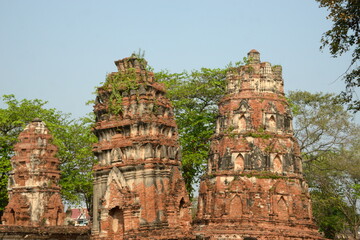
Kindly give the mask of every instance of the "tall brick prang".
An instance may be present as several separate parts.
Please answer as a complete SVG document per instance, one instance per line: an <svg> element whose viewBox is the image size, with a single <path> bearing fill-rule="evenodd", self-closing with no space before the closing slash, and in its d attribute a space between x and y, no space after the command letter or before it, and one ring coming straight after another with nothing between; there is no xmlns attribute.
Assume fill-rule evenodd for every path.
<svg viewBox="0 0 360 240"><path fill-rule="evenodd" d="M12 170L9 176L9 202L5 209L3 217L3 225L32 226L54 226L63 225L65 215L58 184L60 178L59 161L55 156L57 152L57 147L51 143L52 137L43 121L36 119L27 125L23 132L19 134L19 141L14 147L15 155L11 160Z"/></svg>
<svg viewBox="0 0 360 240"><path fill-rule="evenodd" d="M190 202L180 170L180 151L177 139L177 129L172 110L169 100L165 96L165 90L163 85L156 82L153 73L146 70L146 60L133 56L115 62L119 72L109 74L103 86L98 88L94 111L96 115L96 124L94 131L99 141L94 147L94 152L100 161L95 167L93 220L92 239L188 239L191 219L189 212Z"/></svg>
<svg viewBox="0 0 360 240"><path fill-rule="evenodd" d="M203 176L200 186L197 214L194 227L194 233L198 239L231 239L260 240L321 239L316 227L313 222L310 198L307 185L303 177L300 153L298 144L293 135L292 124L292 118L287 101L284 96L281 66L272 66L267 62L261 62L259 52L253 50L248 53L249 64L231 69L227 77L227 94L220 100L216 132L212 139L210 154L207 173Z"/></svg>

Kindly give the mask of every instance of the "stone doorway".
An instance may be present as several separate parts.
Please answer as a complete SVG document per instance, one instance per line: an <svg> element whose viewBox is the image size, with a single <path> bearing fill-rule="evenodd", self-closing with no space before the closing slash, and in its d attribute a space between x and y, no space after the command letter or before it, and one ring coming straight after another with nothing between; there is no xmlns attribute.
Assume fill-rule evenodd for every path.
<svg viewBox="0 0 360 240"><path fill-rule="evenodd" d="M113 238L111 239L117 239L122 240L124 235L124 216L122 208L121 210L118 206L113 208L109 211L109 218L110 232L112 232Z"/></svg>

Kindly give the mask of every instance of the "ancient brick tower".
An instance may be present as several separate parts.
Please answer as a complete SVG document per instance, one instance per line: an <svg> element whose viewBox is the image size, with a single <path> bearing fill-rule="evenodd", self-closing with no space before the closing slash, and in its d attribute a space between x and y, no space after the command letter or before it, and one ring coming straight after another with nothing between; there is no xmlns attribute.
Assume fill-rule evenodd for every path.
<svg viewBox="0 0 360 240"><path fill-rule="evenodd" d="M34 226L53 226L62 225L65 217L63 204L62 204L58 182L60 178L59 161L55 156L57 151L57 147L51 143L52 137L44 122L36 118L19 134L19 142L14 146L15 156L11 159L12 169L9 178L9 202L5 209L3 217L3 225Z"/></svg>
<svg viewBox="0 0 360 240"><path fill-rule="evenodd" d="M284 96L281 66L272 66L267 62L260 62L260 53L253 49L248 55L250 63L244 66L232 69L227 78L227 93L219 103L219 109L220 115L218 119L216 133L213 137L211 147L211 152L208 163L208 170L201 182L200 187L197 217L195 221L195 233L199 239L237 239L250 240L321 239L313 222L310 199L307 187L303 177L299 148L292 131L292 118L287 101Z"/></svg>
<svg viewBox="0 0 360 240"><path fill-rule="evenodd" d="M94 110L97 122L94 131L100 141L94 146L94 151L100 162L95 167L93 225L92 233L93 239L186 239L190 227L189 200L180 171L180 159L179 146L177 140L177 129L170 103L165 94L164 86L156 82L153 73L146 70L146 60L132 56L115 62L119 72L109 74L103 86L99 87Z"/></svg>

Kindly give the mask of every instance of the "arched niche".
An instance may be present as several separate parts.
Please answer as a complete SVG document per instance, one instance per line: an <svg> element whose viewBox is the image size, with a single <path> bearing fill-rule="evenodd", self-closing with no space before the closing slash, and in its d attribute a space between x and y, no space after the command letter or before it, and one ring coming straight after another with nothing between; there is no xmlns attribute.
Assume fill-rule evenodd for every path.
<svg viewBox="0 0 360 240"><path fill-rule="evenodd" d="M179 215L181 219L186 213L185 214L186 209L184 197L183 199L182 197L179 203Z"/></svg>
<svg viewBox="0 0 360 240"><path fill-rule="evenodd" d="M244 163L245 165L244 156L243 158L242 154L238 154L235 160L234 165L234 170L237 171L243 171L244 169Z"/></svg>
<svg viewBox="0 0 360 240"><path fill-rule="evenodd" d="M117 206L109 210L109 223L110 231L119 236L123 235L124 233L124 217L123 210Z"/></svg>
<svg viewBox="0 0 360 240"><path fill-rule="evenodd" d="M122 162L122 154L123 156L121 149L119 148L115 148L111 150L111 156L110 154L111 160L111 162Z"/></svg>
<svg viewBox="0 0 360 240"><path fill-rule="evenodd" d="M160 149L160 159L164 159L168 158L167 146L163 145L162 145Z"/></svg>
<svg viewBox="0 0 360 240"><path fill-rule="evenodd" d="M61 217L62 213L62 211L59 207L56 213L56 217L55 222L56 226L58 226L62 225L62 215Z"/></svg>
<svg viewBox="0 0 360 240"><path fill-rule="evenodd" d="M251 108L248 102L248 100L242 100L239 105L239 107L237 111L242 112L247 112L251 111Z"/></svg>
<svg viewBox="0 0 360 240"><path fill-rule="evenodd" d="M273 160L273 169L275 173L282 173L283 171L283 166L282 161L279 155L276 155L274 159Z"/></svg>
<svg viewBox="0 0 360 240"><path fill-rule="evenodd" d="M286 202L286 201L282 195L281 198L278 200L277 205L277 214L279 219L283 220L287 220L289 216L289 212L287 203Z"/></svg>
<svg viewBox="0 0 360 240"><path fill-rule="evenodd" d="M147 159L154 158L155 152L154 154L154 149L151 143L147 143L143 145L142 148L143 153L144 157L144 159Z"/></svg>
<svg viewBox="0 0 360 240"><path fill-rule="evenodd" d="M246 119L244 115L241 115L238 122L238 127L239 131L245 131L247 128Z"/></svg>
<svg viewBox="0 0 360 240"><path fill-rule="evenodd" d="M160 159L161 155L161 145L157 145L159 146L156 146L155 151L155 157Z"/></svg>
<svg viewBox="0 0 360 240"><path fill-rule="evenodd" d="M271 131L276 131L276 120L274 115L271 115L269 119L268 120L268 130Z"/></svg>
<svg viewBox="0 0 360 240"><path fill-rule="evenodd" d="M16 215L14 209L11 209L10 214L9 225L16 225Z"/></svg>
<svg viewBox="0 0 360 240"><path fill-rule="evenodd" d="M231 200L230 202L229 211L229 216L232 218L240 218L242 215L242 203L241 199L239 195L235 195Z"/></svg>

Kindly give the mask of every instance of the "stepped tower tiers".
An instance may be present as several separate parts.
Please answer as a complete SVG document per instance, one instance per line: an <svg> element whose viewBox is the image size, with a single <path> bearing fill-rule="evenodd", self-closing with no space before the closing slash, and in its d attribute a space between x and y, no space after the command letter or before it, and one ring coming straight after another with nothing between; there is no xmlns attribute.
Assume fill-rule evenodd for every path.
<svg viewBox="0 0 360 240"><path fill-rule="evenodd" d="M98 143L94 145L94 152L99 160L99 164L94 167L94 198L92 239L187 239L189 235L191 215L189 210L190 202L180 170L180 152L177 140L177 128L170 102L165 96L165 90L163 85L155 81L153 73L146 70L146 60L132 56L115 62L119 72L109 74L103 86L98 88L94 111L96 115L96 124L94 131L98 138Z"/></svg>
<svg viewBox="0 0 360 240"><path fill-rule="evenodd" d="M293 135L292 126L292 118L287 101L284 96L281 66L272 66L267 62L260 62L260 54L255 50L248 52L249 64L231 70L227 77L227 95L220 100L216 132L212 139L211 148L207 172L201 180L198 204L198 211L194 226L194 232L198 239L236 239L253 240L322 239L318 233L317 229L313 222L310 199L308 189L303 177L299 147Z"/></svg>
<svg viewBox="0 0 360 240"><path fill-rule="evenodd" d="M65 215L58 184L60 178L59 161L55 156L57 152L57 147L51 143L52 137L44 122L38 119L34 119L19 135L19 141L14 147L15 155L11 160L12 170L9 176L9 202L4 211L3 219L3 225L38 226L52 226L63 225Z"/></svg>

